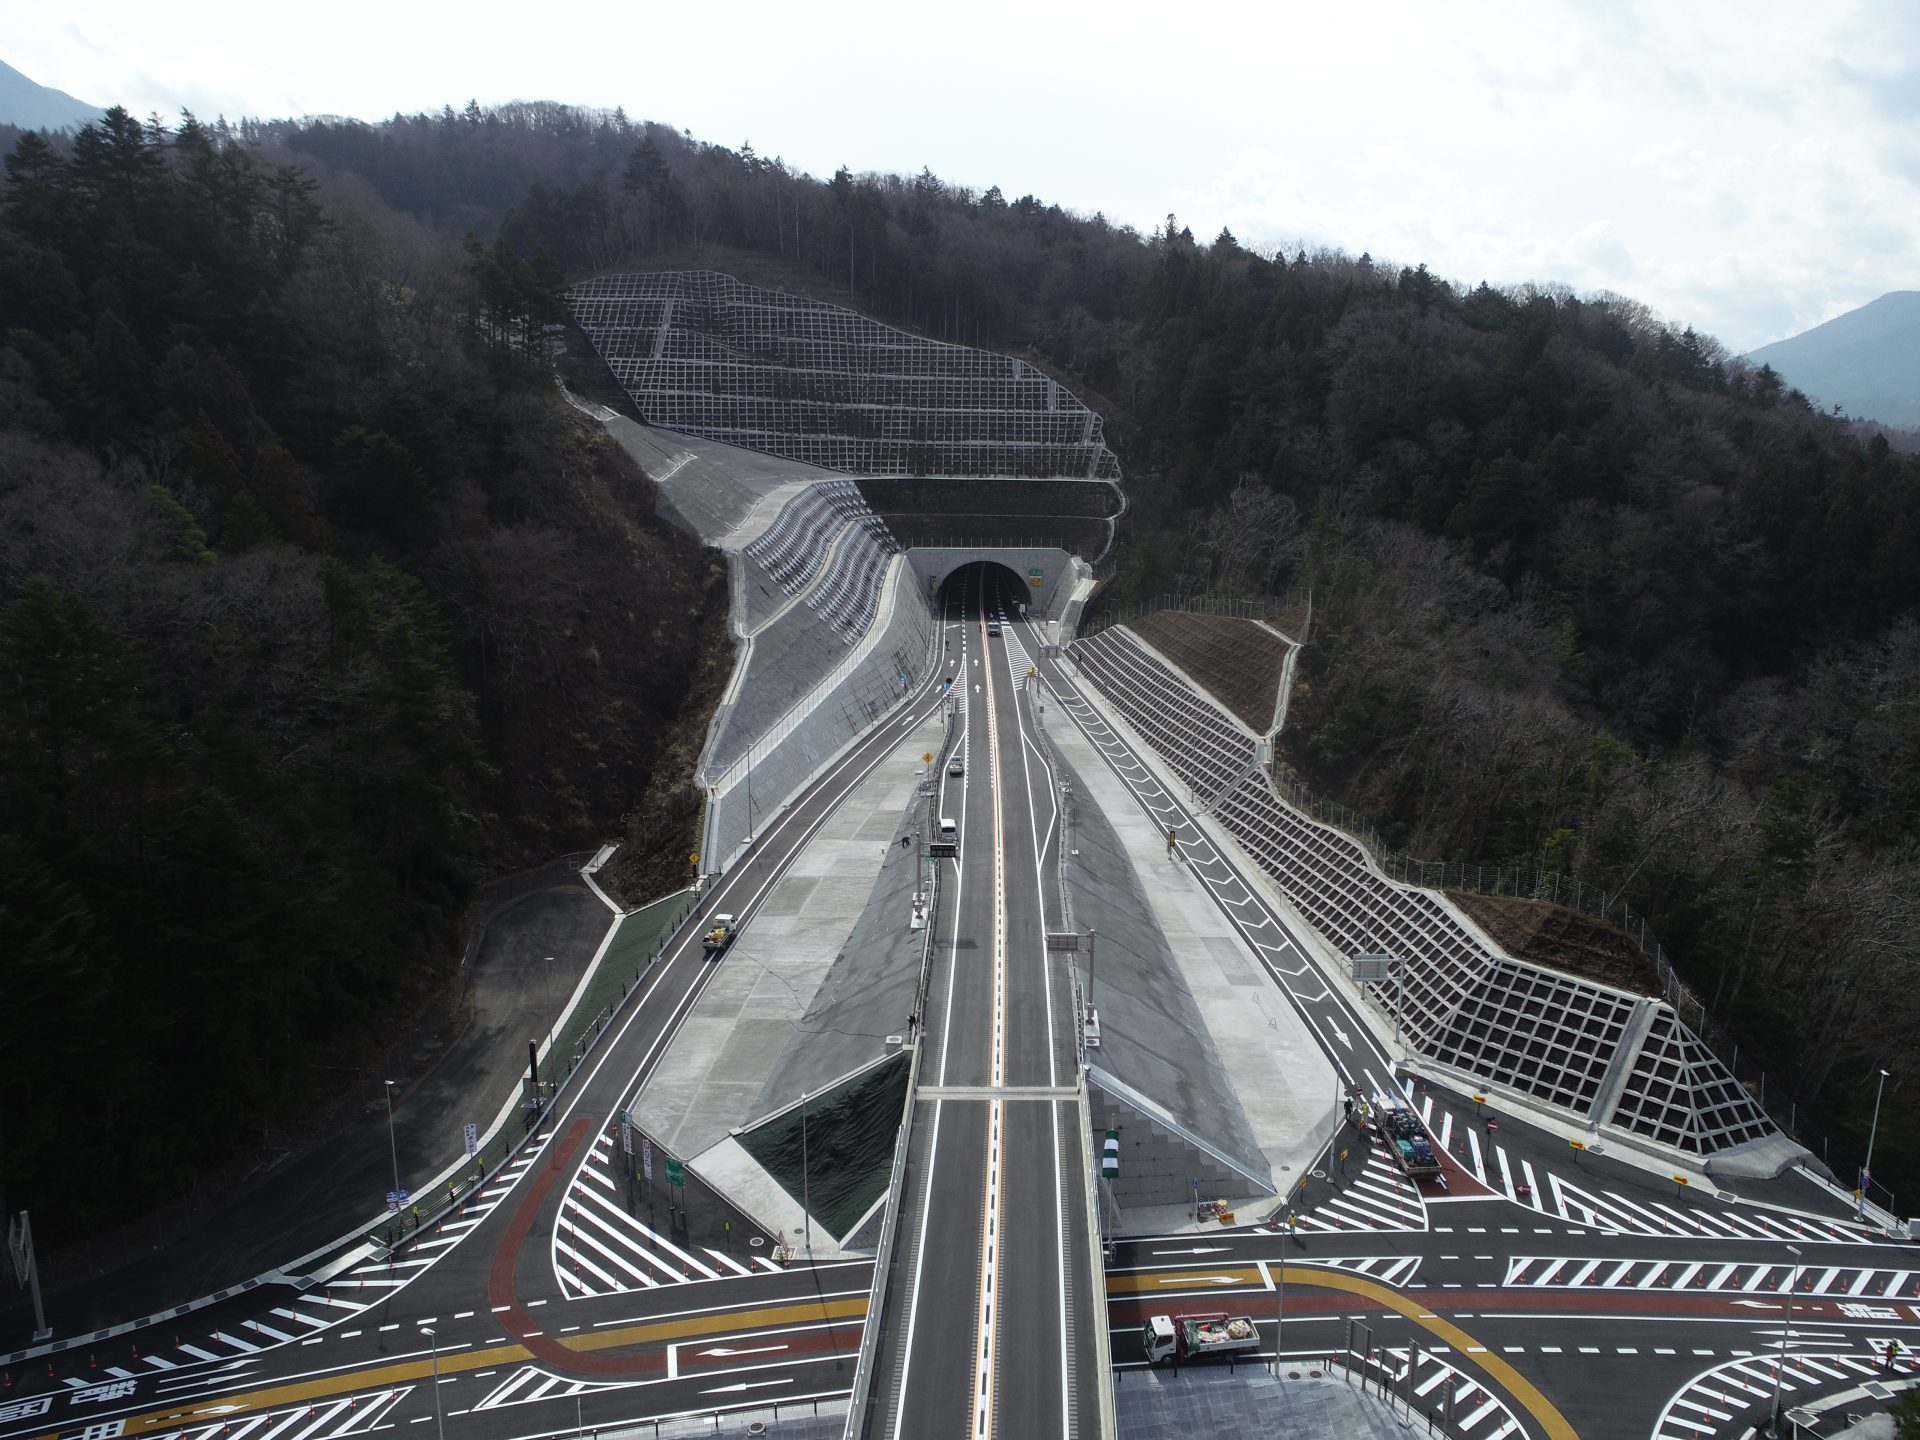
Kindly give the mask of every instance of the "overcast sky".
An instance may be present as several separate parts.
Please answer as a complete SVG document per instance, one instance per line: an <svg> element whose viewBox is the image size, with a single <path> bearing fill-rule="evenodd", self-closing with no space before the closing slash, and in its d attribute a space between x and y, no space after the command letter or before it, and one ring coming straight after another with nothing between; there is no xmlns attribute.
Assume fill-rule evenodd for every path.
<svg viewBox="0 0 1920 1440"><path fill-rule="evenodd" d="M1920 289L1920 6L1909 0L1652 4L1372 0L1368 5L977 1L965 4L582 1L564 22L523 3L267 5L204 0L185 6L81 0L73 7L15 7L0 56L33 78L95 103L216 116L334 113L373 118L477 100L547 99L612 108L736 147L744 141L820 177L836 169L919 172L1155 227L1172 211L1204 241L1228 225L1245 244L1336 244L1472 283L1538 280L1627 294L1742 351L1809 327L1893 289Z"/></svg>

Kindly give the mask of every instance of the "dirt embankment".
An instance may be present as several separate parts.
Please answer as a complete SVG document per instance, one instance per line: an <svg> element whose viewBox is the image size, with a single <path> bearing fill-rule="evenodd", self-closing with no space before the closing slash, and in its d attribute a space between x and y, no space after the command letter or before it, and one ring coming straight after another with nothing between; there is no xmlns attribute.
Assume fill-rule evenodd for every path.
<svg viewBox="0 0 1920 1440"><path fill-rule="evenodd" d="M1176 663L1257 734L1265 734L1272 725L1287 645L1275 632L1250 620L1173 611L1157 611L1130 622L1128 627Z"/></svg>
<svg viewBox="0 0 1920 1440"><path fill-rule="evenodd" d="M1617 928L1584 913L1548 902L1449 890L1446 895L1511 955L1635 993L1660 995L1660 983L1654 966Z"/></svg>

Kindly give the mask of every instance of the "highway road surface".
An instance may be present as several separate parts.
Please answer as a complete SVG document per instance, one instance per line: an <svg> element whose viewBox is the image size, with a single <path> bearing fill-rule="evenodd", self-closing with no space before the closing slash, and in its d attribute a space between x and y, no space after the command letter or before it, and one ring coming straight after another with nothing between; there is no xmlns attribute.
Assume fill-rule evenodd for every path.
<svg viewBox="0 0 1920 1440"><path fill-rule="evenodd" d="M1017 595L999 572L972 566L948 585L965 589L947 602L963 777L941 776L940 814L959 823L960 852L943 884L942 928L926 1002L925 1041L901 1221L882 1299L884 1319L869 1436L915 1437L1065 1437L1098 1434L1100 1371L1093 1328L1099 1321L1086 1200L1086 1121L1080 1100L1070 974L1044 947L1049 920L1058 925L1056 785L1030 734L1029 657L1009 623Z"/></svg>
<svg viewBox="0 0 1920 1440"><path fill-rule="evenodd" d="M868 1261L780 1265L746 1218L695 1192L684 1214L608 1182L619 1113L646 1080L713 973L693 924L650 972L521 1152L462 1213L305 1291L271 1284L92 1347L16 1362L0 1378L0 1439L322 1440L390 1432L503 1440L588 1433L664 1417L840 1414L872 1304L882 1313L869 1435L1097 1436L1106 1394L1128 1395L1146 1315L1224 1309L1255 1318L1262 1346L1251 1362L1303 1378L1330 1371L1437 1434L1631 1440L1743 1440L1780 1405L1867 1408L1913 1378L1920 1327L1920 1250L1859 1225L1813 1183L1782 1184L1776 1202L1707 1195L1566 1143L1461 1095L1407 1086L1371 1029L1323 978L1236 855L1220 853L1029 625L1010 623L989 640L984 618L1011 597L974 588L949 615L950 664L780 816L706 903L745 922L801 846L910 727L948 702L938 682L952 674L966 775L944 780L939 806L960 823L963 851L944 882L902 1219L878 1289ZM1069 977L1040 943L1056 904L1054 783L1033 732L1036 678L1052 724L1077 723L1194 867L1348 1083L1370 1096L1405 1095L1423 1114L1446 1165L1446 1187L1401 1176L1366 1135L1345 1127L1293 1197L1294 1222L1128 1240L1093 1274ZM1109 1391L1100 1356L1107 1336L1118 1379Z"/></svg>

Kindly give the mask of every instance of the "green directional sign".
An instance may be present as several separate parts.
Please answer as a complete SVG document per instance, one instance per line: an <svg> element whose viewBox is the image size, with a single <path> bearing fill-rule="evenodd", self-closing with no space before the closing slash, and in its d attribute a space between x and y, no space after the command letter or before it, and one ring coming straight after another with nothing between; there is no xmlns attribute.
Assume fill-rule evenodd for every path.
<svg viewBox="0 0 1920 1440"><path fill-rule="evenodd" d="M665 1176L667 1183L671 1186L685 1187L684 1165L681 1160L669 1157L665 1161Z"/></svg>

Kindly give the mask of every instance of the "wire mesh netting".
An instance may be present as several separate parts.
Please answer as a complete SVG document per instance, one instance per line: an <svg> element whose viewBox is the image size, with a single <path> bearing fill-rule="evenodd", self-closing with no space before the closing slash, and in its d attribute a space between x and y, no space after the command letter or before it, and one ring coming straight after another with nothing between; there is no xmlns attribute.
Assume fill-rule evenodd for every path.
<svg viewBox="0 0 1920 1440"><path fill-rule="evenodd" d="M577 322L650 423L847 473L876 476L977 476L1119 480L1118 460L1104 444L1102 419L1051 378L1022 360L901 332L843 307L754 287L715 271L679 271L601 276L573 288L567 296Z"/></svg>

